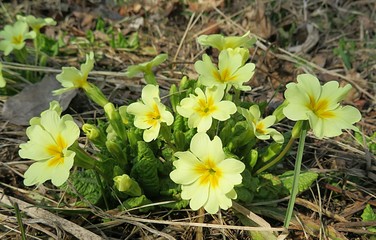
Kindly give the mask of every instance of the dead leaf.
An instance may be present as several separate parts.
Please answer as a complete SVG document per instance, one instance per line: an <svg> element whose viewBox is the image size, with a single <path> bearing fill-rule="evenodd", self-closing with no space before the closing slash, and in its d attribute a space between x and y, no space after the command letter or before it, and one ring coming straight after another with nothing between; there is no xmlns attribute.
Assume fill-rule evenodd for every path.
<svg viewBox="0 0 376 240"><path fill-rule="evenodd" d="M256 3L253 8L249 8L250 10L246 12L245 17L246 24L250 31L254 34L261 37L266 39L270 37L274 32L274 28L270 21L267 17L265 13L265 4L261 1L256 1Z"/></svg>
<svg viewBox="0 0 376 240"><path fill-rule="evenodd" d="M350 79L355 83L361 88L366 89L368 89L368 82L362 77L360 73L359 73L354 69L352 69L347 72L346 77ZM364 105L364 101L358 101L361 100L360 97L361 92L359 91L354 87L348 92L347 96L345 99L346 102L352 103L357 107L361 109L362 105Z"/></svg>
<svg viewBox="0 0 376 240"><path fill-rule="evenodd" d="M8 98L4 105L2 113L3 118L14 124L21 125L28 125L29 121L32 117L39 116L41 112L49 108L49 103L53 100L57 100L60 104L63 110L67 109L71 101L77 92L75 91L71 91L61 95L57 96L53 96L52 92L53 90L61 88L61 84L56 80L54 75L46 75L41 82L26 87L19 93L13 96Z"/></svg>
<svg viewBox="0 0 376 240"><path fill-rule="evenodd" d="M318 54L314 56L311 60L312 62L321 67L325 67L325 66L327 59L327 54Z"/></svg>
<svg viewBox="0 0 376 240"><path fill-rule="evenodd" d="M314 24L307 23L306 25L306 29L308 33L306 38L303 44L297 45L298 46L293 46L288 48L288 51L294 53L306 53L310 50L316 45L319 40L319 31L312 25Z"/></svg>
<svg viewBox="0 0 376 240"><path fill-rule="evenodd" d="M199 1L188 0L187 2L190 10L193 12L207 12L212 10L220 6L223 6L224 2L223 0L197 0Z"/></svg>

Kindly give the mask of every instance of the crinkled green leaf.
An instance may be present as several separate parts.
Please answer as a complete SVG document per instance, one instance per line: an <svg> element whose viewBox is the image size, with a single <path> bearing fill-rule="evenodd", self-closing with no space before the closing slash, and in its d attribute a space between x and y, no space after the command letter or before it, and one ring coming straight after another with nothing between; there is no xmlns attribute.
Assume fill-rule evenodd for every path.
<svg viewBox="0 0 376 240"><path fill-rule="evenodd" d="M76 189L72 189L65 184L61 187L66 189L68 194L79 198L82 197L88 201L80 201L75 204L77 205L84 206L88 206L88 202L94 205L98 203L102 196L101 189L97 181L94 170L87 170L83 171L77 171L71 174L70 178L73 186Z"/></svg>
<svg viewBox="0 0 376 240"><path fill-rule="evenodd" d="M185 121L183 116L177 114L174 120L174 122L172 126L173 126L173 130L174 132L179 131L184 131L186 127Z"/></svg>
<svg viewBox="0 0 376 240"><path fill-rule="evenodd" d="M131 172L131 176L138 182L140 186L144 191L147 196L151 197L159 195L160 186L158 172L158 159L154 155L153 151L149 148L148 144L142 141L138 141L138 149L137 154L138 152L137 160L133 166Z"/></svg>
<svg viewBox="0 0 376 240"><path fill-rule="evenodd" d="M184 151L188 149L189 143L186 138L184 133L182 131L178 130L173 133L174 142L176 147L178 151Z"/></svg>
<svg viewBox="0 0 376 240"><path fill-rule="evenodd" d="M318 174L314 172L306 171L307 172L302 172L299 177L299 182L298 193L304 192L305 191L310 188L314 181L315 182L318 177ZM280 180L281 180L284 187L289 190L290 194L292 190L293 179L294 175L294 171L288 171L279 176Z"/></svg>
<svg viewBox="0 0 376 240"><path fill-rule="evenodd" d="M268 173L263 173L259 175L259 184L257 185L257 189L255 193L255 198L259 200L274 200L282 196L287 194L287 190L283 187L282 183L278 176Z"/></svg>
<svg viewBox="0 0 376 240"><path fill-rule="evenodd" d="M237 200L247 203L253 202L252 201L254 197L254 194L246 188L241 186L242 187L235 187L235 190L237 194Z"/></svg>
<svg viewBox="0 0 376 240"><path fill-rule="evenodd" d="M361 216L361 217L364 222L371 221L376 221L376 214L372 208L370 204L367 204ZM376 227L367 227L367 230L372 232L376 232Z"/></svg>

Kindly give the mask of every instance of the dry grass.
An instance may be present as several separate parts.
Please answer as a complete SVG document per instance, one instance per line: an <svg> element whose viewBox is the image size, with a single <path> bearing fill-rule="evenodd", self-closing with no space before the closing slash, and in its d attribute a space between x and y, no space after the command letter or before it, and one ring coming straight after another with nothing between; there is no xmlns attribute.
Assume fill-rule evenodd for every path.
<svg viewBox="0 0 376 240"><path fill-rule="evenodd" d="M131 1L121 7L89 3L97 1L40 1L13 1L5 2L3 25L21 11L37 15L46 14L59 20L57 29L67 33L66 46L62 51L66 56L54 58L48 68L34 68L30 66L14 66L41 72L59 72L63 65L78 65L87 50L83 45L69 41L69 37L84 38L86 29L93 28L96 17L114 17L106 20L126 33L134 30L129 26L138 19L142 19L145 24L139 29L141 48L136 52L94 45L88 46L102 57L91 77L101 85L106 93L115 104L123 104L138 97L143 84L142 79L128 79L121 75L128 65L149 60L148 47L152 46L156 51L168 53L171 60L156 73L163 89L177 82L185 75L196 77L192 64L205 52L194 39L201 34L220 33L227 35L240 35L250 30L259 40L252 54L252 61L257 64L257 72L250 84L253 89L246 97L250 101L267 101L278 105L282 100L282 94L285 84L295 80L298 73L307 72L317 75L322 81L337 80L342 84L351 83L355 88L345 102L355 106L362 112L363 120L358 124L364 134L369 135L376 131L376 31L376 2L367 0L319 1L248 1L244 0L224 1L206 0L202 6L186 0L184 5L176 1ZM29 239L144 239L250 239L248 231L269 231L283 239L286 235L282 228L283 215L271 211L270 202L260 202L247 205L252 212L241 206L213 215L188 210L174 211L163 210L142 214L135 211L121 212L116 209L105 211L93 206L83 209L72 207L70 197L47 184L37 189L26 188L22 184L22 175L30 163L20 159L17 153L19 144L26 140L25 127L12 124L5 120L0 120L0 239L21 239L23 225L25 235ZM360 216L367 202L376 208L376 161L365 145L358 144L349 132L335 139L319 141L310 135L302 168L320 172L320 177L314 186L297 200L296 218L291 227L288 239L327 239L335 236L341 239L366 239L366 226L376 226L375 222L362 222ZM73 101L71 108L77 118L83 119L92 118L96 111L91 104L83 108ZM341 39L347 43L341 53L350 59L350 69L338 52ZM256 223L261 227L244 226L238 218L242 216ZM293 159L289 158L284 162L282 169L293 169ZM273 202L278 204L277 210L287 205L287 198ZM1 108L8 97L1 96ZM57 36L58 30L45 33ZM20 210L18 214L14 209L16 202ZM281 125L280 129L289 129L288 125Z"/></svg>

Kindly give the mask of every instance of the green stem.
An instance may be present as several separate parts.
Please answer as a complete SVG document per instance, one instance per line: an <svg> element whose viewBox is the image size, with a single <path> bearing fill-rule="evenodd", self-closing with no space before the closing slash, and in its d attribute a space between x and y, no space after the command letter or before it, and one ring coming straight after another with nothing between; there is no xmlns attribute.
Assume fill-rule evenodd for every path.
<svg viewBox="0 0 376 240"><path fill-rule="evenodd" d="M150 70L151 71L147 71L144 73L144 77L147 84L159 85L158 84L156 80L156 78L153 72Z"/></svg>
<svg viewBox="0 0 376 240"><path fill-rule="evenodd" d="M19 208L18 204L16 203L14 203L14 207L15 213L17 220L20 230L21 234L21 238L22 240L26 240L27 239L26 236L25 230L23 225L22 218Z"/></svg>
<svg viewBox="0 0 376 240"><path fill-rule="evenodd" d="M39 31L37 32L38 31L34 31L36 32L36 36L33 41L35 50L35 66L39 65L38 64L38 60L40 51L39 46L39 39L40 35Z"/></svg>
<svg viewBox="0 0 376 240"><path fill-rule="evenodd" d="M266 164L255 172L256 175L268 169L276 164L285 156L292 146L292 145L297 137L298 137L298 133L300 133L301 128L303 124L303 122L301 121L297 121L293 128L292 135L289 141L286 145L284 149L282 150L278 156L271 161Z"/></svg>
<svg viewBox="0 0 376 240"><path fill-rule="evenodd" d="M240 100L240 92L242 92L238 89L235 89L234 91L235 93L233 101L237 106L239 106Z"/></svg>
<svg viewBox="0 0 376 240"><path fill-rule="evenodd" d="M94 159L83 150L79 145L77 141L68 149L75 152L76 153L74 162L75 166L81 167L87 169L96 169L96 165L97 161Z"/></svg>
<svg viewBox="0 0 376 240"><path fill-rule="evenodd" d="M298 194L299 178L301 167L304 148L306 135L307 133L308 126L308 122L306 120L303 124L300 134L300 136L297 155L296 160L294 171L293 183L292 188L291 195L288 206L287 211L285 216L284 225L285 228L288 228L289 225L293 214L293 210L297 194Z"/></svg>
<svg viewBox="0 0 376 240"><path fill-rule="evenodd" d="M93 101L100 106L103 107L109 102L105 95L103 93L98 87L91 83L87 83L89 84L85 85L82 87L85 92L86 95Z"/></svg>

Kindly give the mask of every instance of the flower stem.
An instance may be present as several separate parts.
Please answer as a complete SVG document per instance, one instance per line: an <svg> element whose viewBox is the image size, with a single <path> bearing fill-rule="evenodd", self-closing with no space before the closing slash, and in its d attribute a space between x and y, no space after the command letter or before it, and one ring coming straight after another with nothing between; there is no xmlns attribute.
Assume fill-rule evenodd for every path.
<svg viewBox="0 0 376 240"><path fill-rule="evenodd" d="M156 80L156 78L153 72L150 70L151 71L147 71L144 73L144 77L147 84L159 85L158 84Z"/></svg>
<svg viewBox="0 0 376 240"><path fill-rule="evenodd" d="M256 175L268 169L276 164L285 156L292 146L292 145L297 137L298 137L298 132L299 134L303 123L302 121L297 121L293 128L292 135L289 141L286 145L284 149L282 150L278 156L271 161L266 164L255 172Z"/></svg>
<svg viewBox="0 0 376 240"><path fill-rule="evenodd" d="M304 148L306 135L307 133L308 126L308 122L304 120L303 125L300 134L300 136L297 154L295 166L294 171L293 183L292 188L291 195L288 206L284 221L284 227L287 229L290 223L292 216L295 202L298 191L299 182L299 178L301 167Z"/></svg>
<svg viewBox="0 0 376 240"><path fill-rule="evenodd" d="M34 31L36 32L36 36L33 41L35 50L35 66L39 65L38 64L39 56L40 52L40 48L39 44L40 32L38 31Z"/></svg>
<svg viewBox="0 0 376 240"><path fill-rule="evenodd" d="M95 169L96 171L96 160L94 159L85 152L79 145L77 141L76 141L70 148L68 148L76 153L75 157L75 161L74 164L79 167L81 167L87 169Z"/></svg>

